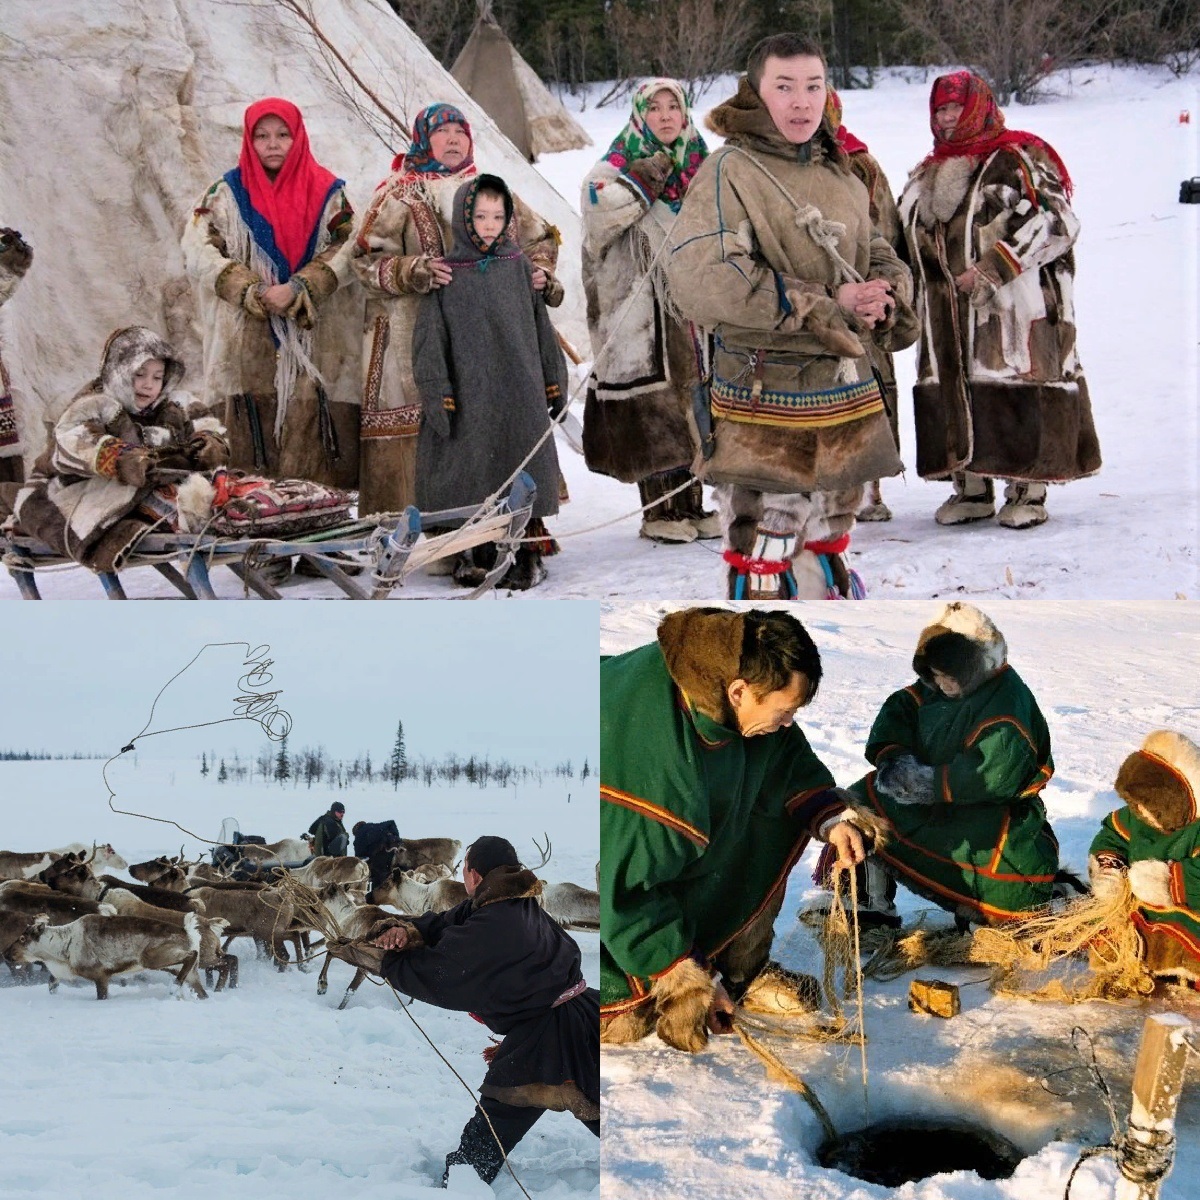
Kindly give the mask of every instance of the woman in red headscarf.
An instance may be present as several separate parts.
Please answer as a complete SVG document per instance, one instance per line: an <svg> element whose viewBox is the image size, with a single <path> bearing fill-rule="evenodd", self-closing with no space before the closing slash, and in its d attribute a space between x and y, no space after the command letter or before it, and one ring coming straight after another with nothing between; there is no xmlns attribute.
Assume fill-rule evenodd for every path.
<svg viewBox="0 0 1200 1200"><path fill-rule="evenodd" d="M1096 473L1101 463L1086 382L1076 351L1073 247L1080 225L1069 204L1073 185L1062 159L1050 145L1031 133L1009 130L985 81L963 70L935 79L929 104L935 149L912 172L899 204L913 265L922 330L914 398L919 474L928 479L953 479L954 494L937 509L936 520L944 526L982 520L994 515L993 478L1008 481L998 523L1010 528L1030 528L1046 521L1046 483L1065 482Z"/></svg>
<svg viewBox="0 0 1200 1200"><path fill-rule="evenodd" d="M204 331L205 400L212 406L223 402L234 466L275 477L295 477L348 488L357 486L359 406L358 331L353 291L338 291L351 278L346 257L337 253L350 235L353 215L342 182L313 158L300 110L287 100L272 97L252 104L245 112L239 165L213 184L198 203L181 240L187 269L198 291Z"/></svg>
<svg viewBox="0 0 1200 1200"><path fill-rule="evenodd" d="M351 250L352 268L368 294L364 342L359 513L398 511L416 502L416 449L422 409L412 367L413 332L421 297L450 281L451 269L443 258L450 247L454 196L459 186L476 172L473 137L465 115L453 105L438 103L421 109L414 121L409 148L393 160L391 173L378 187L356 230ZM553 275L557 259L559 233L514 195L514 218L509 233L534 266L534 283L550 306L561 304L564 291ZM540 536L540 519L535 519L527 532Z"/></svg>

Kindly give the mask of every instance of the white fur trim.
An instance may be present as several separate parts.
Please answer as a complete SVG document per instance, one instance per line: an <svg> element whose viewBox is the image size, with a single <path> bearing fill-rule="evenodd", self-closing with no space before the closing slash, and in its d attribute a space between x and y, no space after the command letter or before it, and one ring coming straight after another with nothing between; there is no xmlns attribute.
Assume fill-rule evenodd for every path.
<svg viewBox="0 0 1200 1200"><path fill-rule="evenodd" d="M1004 638L990 618L975 606L956 600L946 606L933 624L965 636L982 649L988 669L995 671L1007 662L1007 646Z"/></svg>
<svg viewBox="0 0 1200 1200"><path fill-rule="evenodd" d="M1149 859L1133 863L1129 869L1129 883L1134 895L1142 902L1156 907L1165 908L1173 906L1170 891L1170 869L1167 862Z"/></svg>
<svg viewBox="0 0 1200 1200"><path fill-rule="evenodd" d="M199 533L211 519L215 489L210 481L202 474L194 473L181 483L177 490L176 501L180 532Z"/></svg>
<svg viewBox="0 0 1200 1200"><path fill-rule="evenodd" d="M156 448L168 445L172 439L172 432L163 426L144 426L141 431L143 443L149 447Z"/></svg>
<svg viewBox="0 0 1200 1200"><path fill-rule="evenodd" d="M206 416L193 420L193 426L194 432L212 432L222 436L225 436L226 430L222 422L216 416Z"/></svg>
<svg viewBox="0 0 1200 1200"><path fill-rule="evenodd" d="M1200 747L1180 733L1169 730L1156 730L1148 735L1141 746L1142 751L1164 760L1185 778L1200 811Z"/></svg>

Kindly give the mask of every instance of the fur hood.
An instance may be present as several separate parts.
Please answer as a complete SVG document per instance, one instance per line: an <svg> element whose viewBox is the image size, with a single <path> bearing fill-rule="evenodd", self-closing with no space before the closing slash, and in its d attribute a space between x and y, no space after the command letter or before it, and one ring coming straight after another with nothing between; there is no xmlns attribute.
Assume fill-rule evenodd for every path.
<svg viewBox="0 0 1200 1200"><path fill-rule="evenodd" d="M829 160L848 172L848 157L838 144L824 119L809 142L797 145L788 141L778 130L768 111L746 76L740 79L737 94L713 109L704 121L708 129L722 137L748 149L803 162Z"/></svg>
<svg viewBox="0 0 1200 1200"><path fill-rule="evenodd" d="M170 344L150 329L135 326L118 330L109 337L103 352L99 374L92 386L92 390L102 391L120 403L123 408L132 414L143 415L157 407L181 382L186 369ZM141 410L135 402L133 379L136 372L150 359L162 359L165 365L163 386L158 401L148 410Z"/></svg>
<svg viewBox="0 0 1200 1200"><path fill-rule="evenodd" d="M670 676L701 713L722 724L728 721L727 685L739 675L744 632L744 618L740 613L718 608L693 608L669 614L658 626L657 637Z"/></svg>
<svg viewBox="0 0 1200 1200"><path fill-rule="evenodd" d="M912 665L918 676L931 687L935 687L932 671L936 669L956 680L961 685L963 696L970 695L1007 664L1007 648L1005 640L990 618L973 606L959 601L948 604L931 625L923 630L919 638Z"/></svg>
<svg viewBox="0 0 1200 1200"><path fill-rule="evenodd" d="M1178 732L1158 729L1148 735L1139 749L1127 757L1120 767L1115 784L1116 791L1140 819L1162 833L1174 833L1197 820L1200 797L1200 747Z"/></svg>
<svg viewBox="0 0 1200 1200"><path fill-rule="evenodd" d="M507 900L535 898L541 894L543 885L532 871L524 867L508 865L494 868L482 880L472 900L472 912L489 904Z"/></svg>

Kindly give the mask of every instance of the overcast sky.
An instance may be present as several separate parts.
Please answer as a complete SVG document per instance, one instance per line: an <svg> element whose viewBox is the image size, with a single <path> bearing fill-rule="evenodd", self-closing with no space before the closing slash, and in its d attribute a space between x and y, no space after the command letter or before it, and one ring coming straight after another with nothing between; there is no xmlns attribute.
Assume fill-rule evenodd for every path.
<svg viewBox="0 0 1200 1200"><path fill-rule="evenodd" d="M477 752L519 763L596 760L598 737L598 607L595 603L485 600L477 602L76 602L8 603L1 646L0 748L116 752L146 725L157 691L208 642L268 643L278 702L293 718L290 748L322 744L337 758L369 749L376 763L390 751L401 718L410 757ZM246 653L237 646L209 650L161 696L149 731L232 716ZM204 749L253 753L266 739L258 727L245 721L139 740L139 754L170 756L198 754Z"/></svg>

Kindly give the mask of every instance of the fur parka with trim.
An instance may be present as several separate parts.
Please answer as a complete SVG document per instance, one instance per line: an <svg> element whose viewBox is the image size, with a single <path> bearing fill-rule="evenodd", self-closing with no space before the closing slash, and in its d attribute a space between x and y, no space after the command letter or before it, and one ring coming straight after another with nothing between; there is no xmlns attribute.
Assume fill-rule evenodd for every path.
<svg viewBox="0 0 1200 1200"><path fill-rule="evenodd" d="M946 478L956 471L1027 481L1064 482L1096 473L1102 465L1086 381L1077 351L1074 301L1074 245L1080 228L1050 157L1037 146L1000 148L984 158L956 157L919 166L907 182L898 204L913 267L921 332L914 399L918 473L924 478ZM957 291L953 280L974 265L979 281L969 297Z"/></svg>
<svg viewBox="0 0 1200 1200"><path fill-rule="evenodd" d="M878 853L909 889L949 910L988 923L1009 919L1049 901L1058 866L1058 847L1039 794L1053 774L1049 729L1032 692L1008 663L1006 642L989 618L971 605L952 602L921 635L913 662L919 681L891 695L884 703L869 734L865 757L877 768L849 789L886 821L892 834ZM900 803L875 786L877 771L888 759L907 754L934 770L932 803ZM964 694L950 699L934 685L933 669L956 679Z"/></svg>

